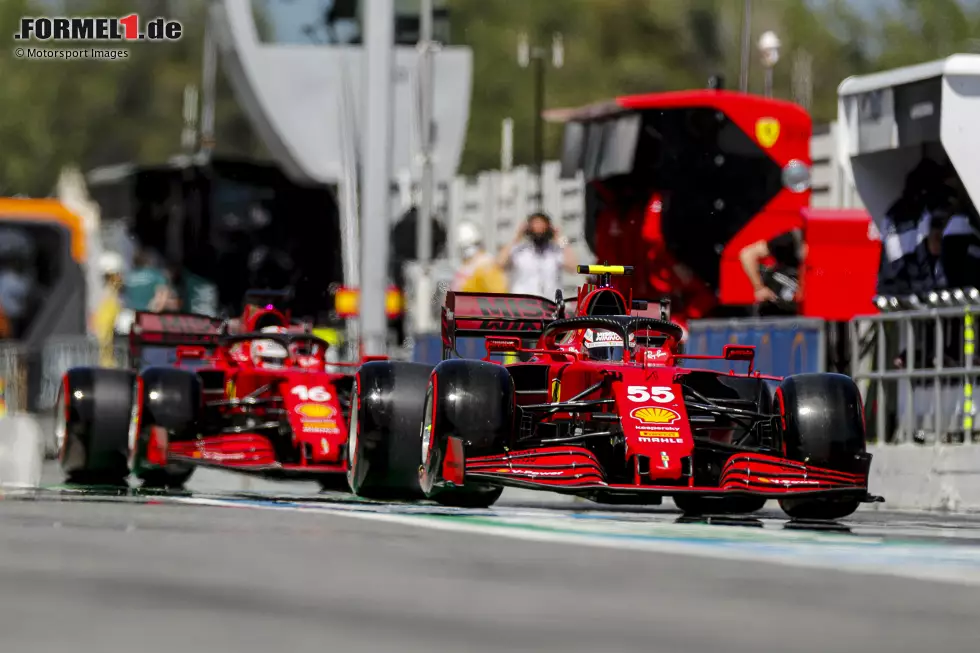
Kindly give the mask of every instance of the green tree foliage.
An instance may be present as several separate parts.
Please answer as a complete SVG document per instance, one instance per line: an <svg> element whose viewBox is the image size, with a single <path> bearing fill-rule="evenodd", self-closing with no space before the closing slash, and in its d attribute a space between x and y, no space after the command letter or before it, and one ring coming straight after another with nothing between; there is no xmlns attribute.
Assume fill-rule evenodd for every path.
<svg viewBox="0 0 980 653"><path fill-rule="evenodd" d="M724 74L728 88L738 88L741 45L742 0L561 0L517 3L512 0L451 0L454 40L473 47L475 75L469 134L463 164L466 173L498 166L501 122L507 116L515 120L515 161L529 164L533 153L533 81L530 73L516 65L517 32L526 31L534 42L549 47L553 31L563 32L566 51L564 68L547 72L545 105L549 108L584 105L625 94L703 87L711 74ZM836 89L844 77L932 60L958 52L975 51L980 43L980 3L954 0L901 0L897 6L868 10L868 0L753 0L753 29L749 91L763 93L764 77L754 43L765 29L774 29L782 40L781 59L774 72L775 95L793 100L796 85L812 87L811 112L817 124L836 119ZM561 134L560 126L550 126L546 146L550 157L557 156ZM809 59L810 79L793 81L794 62L803 56Z"/></svg>
<svg viewBox="0 0 980 653"><path fill-rule="evenodd" d="M166 16L180 19L185 29L180 41L173 43L143 43L117 46L129 50L129 57L115 61L93 60L24 60L13 57L14 35L21 16L50 14L32 0L3 0L0 4L0 98L0 143L4 144L0 160L0 194L47 195L64 164L78 164L84 169L130 161L161 163L179 152L183 121L183 95L186 84L200 84L206 3L159 0L112 0L72 1L72 15L124 15L136 12L143 16ZM257 153L260 148L223 77L219 75L216 117L218 151L246 155ZM80 47L85 46L45 44L41 47Z"/></svg>
<svg viewBox="0 0 980 653"><path fill-rule="evenodd" d="M609 99L617 95L703 87L711 74L724 74L729 88L738 88L742 0L450 0L453 40L474 50L474 89L463 171L469 173L498 166L502 119L515 119L515 160L527 164L533 155L534 83L532 71L518 67L518 34L525 31L533 44L550 48L553 33L564 34L564 67L546 71L546 108L571 107ZM180 17L186 30L180 43L140 43L128 47L131 56L122 61L27 61L13 58L13 36L21 16L50 14L51 0L0 0L0 194L47 195L63 165L74 164L86 168L128 161L161 163L179 151L184 86L200 83L206 0L73 0L65 3L72 14L119 15L134 13ZM809 79L815 123L836 118L836 87L846 76L931 60L957 52L977 50L980 33L980 3L957 0L894 0L869 13L867 0L753 0L753 43L750 91L763 92L763 74L753 44L763 30L774 29L783 41L783 51L773 79L776 96L792 99L801 82L793 62L804 56L811 62ZM217 113L217 151L231 155L263 155L263 151L239 108L223 75L219 74ZM548 157L558 155L561 127L549 125L546 143Z"/></svg>

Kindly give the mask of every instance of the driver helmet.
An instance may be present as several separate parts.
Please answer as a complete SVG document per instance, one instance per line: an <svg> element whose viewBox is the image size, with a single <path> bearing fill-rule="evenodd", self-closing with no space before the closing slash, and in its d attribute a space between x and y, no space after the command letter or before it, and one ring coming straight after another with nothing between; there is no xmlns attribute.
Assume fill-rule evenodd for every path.
<svg viewBox="0 0 980 653"><path fill-rule="evenodd" d="M622 336L614 331L599 329L587 329L584 334L583 345L587 357L593 360L613 361L622 360L624 352ZM630 333L630 345L634 344L635 338Z"/></svg>
<svg viewBox="0 0 980 653"><path fill-rule="evenodd" d="M251 344L251 357L254 364L259 367L267 369L281 369L285 366L285 361L288 355L286 348L278 342L271 340L256 339ZM287 333L286 328L279 326L269 326L261 329L261 333L278 333L283 334Z"/></svg>

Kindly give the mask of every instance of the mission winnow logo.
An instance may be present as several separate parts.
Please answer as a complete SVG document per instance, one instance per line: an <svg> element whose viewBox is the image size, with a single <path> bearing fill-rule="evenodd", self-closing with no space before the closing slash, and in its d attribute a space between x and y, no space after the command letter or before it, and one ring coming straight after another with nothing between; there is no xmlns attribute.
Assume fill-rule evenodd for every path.
<svg viewBox="0 0 980 653"><path fill-rule="evenodd" d="M14 34L15 40L49 42L96 41L107 42L136 41L144 40L155 41L175 41L181 39L183 28L179 21L156 17L143 23L137 13L121 17L21 17L19 31Z"/></svg>

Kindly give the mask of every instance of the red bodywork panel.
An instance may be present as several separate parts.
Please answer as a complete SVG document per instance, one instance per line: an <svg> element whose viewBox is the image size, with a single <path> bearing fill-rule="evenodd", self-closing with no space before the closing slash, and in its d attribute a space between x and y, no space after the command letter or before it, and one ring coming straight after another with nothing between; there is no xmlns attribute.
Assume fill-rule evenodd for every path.
<svg viewBox="0 0 980 653"><path fill-rule="evenodd" d="M443 480L457 486L469 481L588 494L598 491L629 495L648 493L652 496L686 493L709 495L744 493L774 497L818 493L836 493L867 497L868 474L825 469L782 457L780 441L749 449L735 440L737 425L732 420L704 418L712 413L685 400L684 377L699 374L721 379L730 378L781 380L754 372L754 346L727 345L719 356L685 355L677 352L682 329L661 320L637 323L638 311L595 313L596 306L630 305L628 298L611 287L608 283L584 285L576 301L576 314L587 321L552 324L560 317L551 302L530 305L524 297L448 294L443 323L444 340L453 342L456 334L482 335L484 326L475 317L487 317L485 307L492 306L511 317L506 330L487 337L487 358L509 352L522 353L529 359L507 365L517 390L515 400L520 420L501 454L466 457L463 441L450 436L440 472ZM574 417L581 424L610 424L618 441L614 472L591 449L575 442L575 437L553 436L555 445L534 444L540 432L559 433ZM724 360L748 365L748 372L727 374L680 365L702 359ZM698 456L714 456L716 485L697 485ZM633 324L618 334L607 328L600 338L601 324ZM780 420L774 412L755 417L771 427ZM438 484L425 469L423 486ZM529 332L538 334L536 344L525 345ZM628 333L632 347L624 347L623 333ZM541 316L551 305L551 317ZM589 437L607 437L602 432ZM699 413L690 414L692 404Z"/></svg>
<svg viewBox="0 0 980 653"><path fill-rule="evenodd" d="M863 210L842 210L806 209L804 213L805 237L809 250L801 275L801 288L803 292L801 315L835 321L848 321L856 316L878 313L873 301L876 291L882 245L880 236L868 212Z"/></svg>

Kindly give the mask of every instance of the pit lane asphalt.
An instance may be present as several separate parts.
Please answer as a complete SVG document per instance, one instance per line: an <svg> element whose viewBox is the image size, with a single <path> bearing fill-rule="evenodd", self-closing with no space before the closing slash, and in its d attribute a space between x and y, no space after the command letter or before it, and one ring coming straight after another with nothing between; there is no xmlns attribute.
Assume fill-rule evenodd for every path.
<svg viewBox="0 0 980 653"><path fill-rule="evenodd" d="M980 590L971 586L718 559L503 538L362 520L343 515L208 507L130 499L82 500L53 492L33 500L0 500L0 652L37 653L59 650L141 653L252 651L512 651L777 652L974 651L980 627ZM850 522L856 527L885 529L894 522L955 547L955 530L980 531L977 519L866 512ZM203 474L195 490L217 492L226 481ZM676 520L668 508L637 512L646 520ZM525 506L527 498L516 494L505 503ZM556 512L572 509L568 501L549 505ZM310 486L274 485L284 493ZM549 495L540 495L537 506L548 506Z"/></svg>

